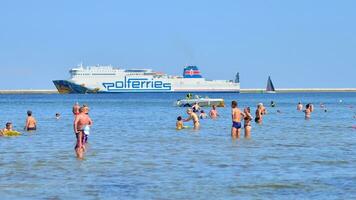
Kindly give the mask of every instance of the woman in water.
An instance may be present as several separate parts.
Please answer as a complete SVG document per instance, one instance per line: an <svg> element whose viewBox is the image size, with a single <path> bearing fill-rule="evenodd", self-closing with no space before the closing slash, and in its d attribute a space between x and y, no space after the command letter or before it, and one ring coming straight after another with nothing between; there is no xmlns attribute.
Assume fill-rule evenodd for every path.
<svg viewBox="0 0 356 200"><path fill-rule="evenodd" d="M251 132L251 127L252 129L251 124L252 116L250 112L250 107L248 107L244 109L245 116L244 119L244 124L245 138L250 138Z"/></svg>
<svg viewBox="0 0 356 200"><path fill-rule="evenodd" d="M255 114L256 114L255 121L256 123L260 124L262 123L262 119L263 113L261 104L258 104L257 107Z"/></svg>

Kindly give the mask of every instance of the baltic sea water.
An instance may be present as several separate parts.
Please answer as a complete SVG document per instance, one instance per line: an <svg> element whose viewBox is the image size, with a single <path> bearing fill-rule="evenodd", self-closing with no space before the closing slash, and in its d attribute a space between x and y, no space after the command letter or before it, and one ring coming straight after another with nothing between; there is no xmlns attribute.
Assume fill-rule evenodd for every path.
<svg viewBox="0 0 356 200"><path fill-rule="evenodd" d="M0 199L156 199L356 199L356 126L356 118L356 93L297 93L293 94L207 94L211 97L223 97L228 107L218 109L221 116L218 120L201 119L201 128L198 132L190 129L175 131L175 124L177 115L186 116L184 108L174 107L173 102L185 94L111 94L89 95L0 95L0 126L9 121L13 122L14 128L23 132L23 136L0 138ZM262 125L252 124L252 139L232 140L230 136L231 120L229 104L231 100L237 100L240 107L250 106L254 111L258 102L263 102L269 110ZM87 104L91 107L90 114L94 122L89 141L89 148L84 161L77 160L74 153L75 138L72 127L73 119L71 108L77 100L80 104ZM27 110L32 110L38 122L38 131L31 133L22 131L24 124ZM296 111L296 105L298 101L314 103L315 109L310 120L304 120L304 113ZM328 113L318 106L322 102L327 107ZM272 99L277 105L274 109L268 106ZM62 114L60 120L54 119L57 112Z"/></svg>

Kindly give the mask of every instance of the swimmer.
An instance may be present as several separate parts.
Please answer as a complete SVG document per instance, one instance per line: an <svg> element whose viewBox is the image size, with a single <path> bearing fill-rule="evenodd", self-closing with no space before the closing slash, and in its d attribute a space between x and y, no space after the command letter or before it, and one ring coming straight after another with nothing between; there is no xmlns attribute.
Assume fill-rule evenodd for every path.
<svg viewBox="0 0 356 200"><path fill-rule="evenodd" d="M88 107L82 107L79 109L79 113L76 117L74 121L74 131L76 135L76 140L77 140L76 144L75 149L77 156L79 159L83 159L83 154L85 150L85 146L86 140L85 138L88 133L88 129L93 123L90 117L85 113L88 113Z"/></svg>
<svg viewBox="0 0 356 200"><path fill-rule="evenodd" d="M178 130L180 130L184 128L183 121L181 116L179 116L177 117L176 128Z"/></svg>
<svg viewBox="0 0 356 200"><path fill-rule="evenodd" d="M231 134L232 138L240 138L241 120L241 118L243 118L247 116L242 112L239 110L238 106L237 101L232 101L231 105L232 111L231 109L232 115L232 123Z"/></svg>
<svg viewBox="0 0 356 200"><path fill-rule="evenodd" d="M255 118L255 122L259 124L263 123L262 122L263 115L261 107L261 104L259 104L258 103L257 108L255 112L256 117Z"/></svg>
<svg viewBox="0 0 356 200"><path fill-rule="evenodd" d="M303 104L300 102L298 102L297 106L297 110L300 111L302 111L303 107Z"/></svg>
<svg viewBox="0 0 356 200"><path fill-rule="evenodd" d="M191 120L193 121L194 129L198 129L200 127L199 118L196 113L194 113L192 109L187 109L187 111L186 111L189 116L188 118L183 120L183 122L187 122Z"/></svg>
<svg viewBox="0 0 356 200"><path fill-rule="evenodd" d="M55 117L58 121L60 119L60 115L61 114L57 113L56 112Z"/></svg>
<svg viewBox="0 0 356 200"><path fill-rule="evenodd" d="M32 111L27 111L27 116L26 123L24 129L24 130L28 131L32 131L36 130L37 124L36 120L32 115Z"/></svg>
<svg viewBox="0 0 356 200"><path fill-rule="evenodd" d="M310 119L311 117L311 111L312 113L311 109L311 105L309 102L306 106L306 108L303 112L305 113L305 119Z"/></svg>
<svg viewBox="0 0 356 200"><path fill-rule="evenodd" d="M282 113L281 110L277 110L277 113L281 114Z"/></svg>
<svg viewBox="0 0 356 200"><path fill-rule="evenodd" d="M250 112L250 107L248 107L244 109L244 115L245 113L244 122L244 126L245 138L250 138L251 132L251 127L252 129L251 122L251 121L253 118Z"/></svg>
<svg viewBox="0 0 356 200"><path fill-rule="evenodd" d="M210 118L215 119L219 116L218 112L216 108L216 105L213 105L212 108L209 113Z"/></svg>
<svg viewBox="0 0 356 200"><path fill-rule="evenodd" d="M78 102L76 102L72 109L72 112L75 116L80 114L79 113L80 106Z"/></svg>
<svg viewBox="0 0 356 200"><path fill-rule="evenodd" d="M271 101L270 105L272 106L270 107L275 107L276 105L274 101Z"/></svg>
<svg viewBox="0 0 356 200"><path fill-rule="evenodd" d="M11 122L7 122L4 129L0 130L0 136L1 136L5 135L3 134L10 131L13 131L13 127Z"/></svg>
<svg viewBox="0 0 356 200"><path fill-rule="evenodd" d="M207 115L204 110L201 110L200 113L199 118L202 119L206 119L207 117Z"/></svg>

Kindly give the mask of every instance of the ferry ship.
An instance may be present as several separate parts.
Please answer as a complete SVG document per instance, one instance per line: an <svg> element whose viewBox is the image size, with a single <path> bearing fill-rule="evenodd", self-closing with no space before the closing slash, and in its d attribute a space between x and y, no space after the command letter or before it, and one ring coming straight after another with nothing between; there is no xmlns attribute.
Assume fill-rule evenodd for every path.
<svg viewBox="0 0 356 200"><path fill-rule="evenodd" d="M84 67L81 65L70 70L71 79L67 80L54 80L53 82L60 94L69 93L100 93L147 92L240 92L239 73L237 73L234 80L206 80L201 74L197 66L188 66L184 67L183 74L182 76L176 76L168 75L164 73L156 72L151 69L123 69L110 66L92 66Z"/></svg>

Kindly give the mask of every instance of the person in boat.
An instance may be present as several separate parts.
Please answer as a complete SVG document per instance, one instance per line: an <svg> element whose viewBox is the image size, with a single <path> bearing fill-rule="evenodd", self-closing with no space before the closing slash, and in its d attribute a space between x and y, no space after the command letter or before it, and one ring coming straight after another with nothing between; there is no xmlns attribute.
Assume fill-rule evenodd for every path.
<svg viewBox="0 0 356 200"><path fill-rule="evenodd" d="M11 122L7 122L4 129L0 130L0 136L2 136L7 132L14 131L13 128L13 126Z"/></svg>
<svg viewBox="0 0 356 200"><path fill-rule="evenodd" d="M193 123L194 129L198 129L200 127L199 118L196 113L194 113L192 109L188 108L190 109L187 109L188 118L183 120L183 122L187 122L191 120L193 121Z"/></svg>
<svg viewBox="0 0 356 200"><path fill-rule="evenodd" d="M240 138L241 120L242 118L246 117L244 113L240 111L240 109L238 107L237 101L232 101L231 105L232 111L231 109L232 115L232 123L231 134L232 138Z"/></svg>
<svg viewBox="0 0 356 200"><path fill-rule="evenodd" d="M72 109L72 113L76 116L77 115L79 115L80 111L79 113L80 106L78 102L76 102L73 107Z"/></svg>
<svg viewBox="0 0 356 200"><path fill-rule="evenodd" d="M202 119L206 119L207 117L207 115L204 110L201 110L200 113L199 118Z"/></svg>
<svg viewBox="0 0 356 200"><path fill-rule="evenodd" d="M275 107L276 105L274 101L271 101L270 105L272 106L270 107Z"/></svg>
<svg viewBox="0 0 356 200"><path fill-rule="evenodd" d="M196 103L192 106L192 111L196 113L200 111L201 108L200 107L198 102L194 102Z"/></svg>
<svg viewBox="0 0 356 200"><path fill-rule="evenodd" d="M180 130L184 128L183 121L182 117L180 116L177 117L176 128L178 130Z"/></svg>
<svg viewBox="0 0 356 200"><path fill-rule="evenodd" d="M298 102L297 106L297 110L300 111L302 111L303 107L303 104L300 102Z"/></svg>
<svg viewBox="0 0 356 200"><path fill-rule="evenodd" d="M212 108L209 113L210 118L215 119L219 116L216 106L217 105L212 105Z"/></svg>
<svg viewBox="0 0 356 200"><path fill-rule="evenodd" d="M305 119L310 119L311 118L311 114L312 110L311 105L309 102L307 105L306 103L306 108L303 112L305 113Z"/></svg>
<svg viewBox="0 0 356 200"><path fill-rule="evenodd" d="M190 93L189 92L186 96L187 99L192 99L193 95Z"/></svg>
<svg viewBox="0 0 356 200"><path fill-rule="evenodd" d="M75 149L77 156L79 159L83 159L84 154L85 150L85 140L84 135L89 133L87 131L88 127L92 126L93 123L90 117L85 113L89 112L86 110L89 108L85 107L81 107L79 110L79 114L75 117L73 128L74 126L74 130L76 137L76 144Z"/></svg>
<svg viewBox="0 0 356 200"><path fill-rule="evenodd" d="M27 117L25 125L25 128L23 128L27 131L32 131L36 130L37 126L37 122L35 118L32 115L32 111L27 111Z"/></svg>
<svg viewBox="0 0 356 200"><path fill-rule="evenodd" d="M244 110L245 117L244 118L244 126L245 138L250 138L251 134L251 130L252 126L251 127L251 122L253 118L251 114L251 112L250 107L246 107Z"/></svg>
<svg viewBox="0 0 356 200"><path fill-rule="evenodd" d="M263 113L261 104L258 104L257 107L255 114L256 115L255 120L256 123L260 124L262 123Z"/></svg>

